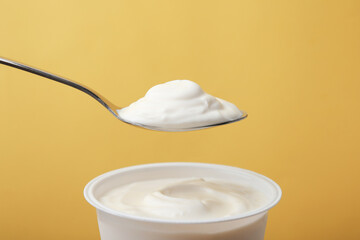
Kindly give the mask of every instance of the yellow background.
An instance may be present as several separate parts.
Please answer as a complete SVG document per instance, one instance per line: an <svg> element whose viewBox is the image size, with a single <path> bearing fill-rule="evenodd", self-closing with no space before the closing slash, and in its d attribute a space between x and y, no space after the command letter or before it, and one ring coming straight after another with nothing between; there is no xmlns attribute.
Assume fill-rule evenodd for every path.
<svg viewBox="0 0 360 240"><path fill-rule="evenodd" d="M249 118L238 123L207 130L182 133L155 132L129 126L116 119L94 100L79 91L37 76L0 65L0 239L99 239L95 210L83 198L83 188L89 180L107 171L135 164L174 161L190 161L226 164L253 170L274 179L283 189L283 199L270 213L265 240L340 239L360 239L359 199L360 167L360 0L237 1L181 0L145 1L128 0L116 1L31 0L11 1L0 0L0 55L49 71L90 86L118 105L125 106L143 96L151 86L175 79L190 79L200 84L206 92L230 101L249 113Z"/></svg>

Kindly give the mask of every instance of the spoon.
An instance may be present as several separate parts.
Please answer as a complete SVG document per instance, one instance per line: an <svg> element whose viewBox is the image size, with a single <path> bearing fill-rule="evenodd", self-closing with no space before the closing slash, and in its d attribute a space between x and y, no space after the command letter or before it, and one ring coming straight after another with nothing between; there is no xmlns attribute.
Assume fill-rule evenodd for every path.
<svg viewBox="0 0 360 240"><path fill-rule="evenodd" d="M144 128L152 130L165 131L173 132L178 131L189 131L202 129L216 126L223 125L239 121L247 117L247 113L242 111L242 114L239 118L232 120L215 124L200 126L189 128L164 128L156 126L151 126L125 120L119 116L117 110L120 110L121 108L112 103L101 95L95 91L91 89L73 81L70 81L66 79L32 67L10 60L2 58L0 58L0 64L2 64L22 70L59 82L77 89L91 96L101 104L112 114L118 119L124 122L135 126Z"/></svg>

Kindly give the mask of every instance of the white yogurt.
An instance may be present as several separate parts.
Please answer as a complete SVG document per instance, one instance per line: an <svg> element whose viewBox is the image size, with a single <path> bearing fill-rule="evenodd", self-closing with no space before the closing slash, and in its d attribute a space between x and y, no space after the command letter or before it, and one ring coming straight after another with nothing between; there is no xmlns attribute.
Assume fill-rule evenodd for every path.
<svg viewBox="0 0 360 240"><path fill-rule="evenodd" d="M238 215L258 208L264 205L268 200L262 193L249 186L241 185L237 183L214 178L170 178L136 182L125 185L111 190L101 197L100 202L110 208L120 212L132 215L159 219L180 220L208 220Z"/></svg>
<svg viewBox="0 0 360 240"><path fill-rule="evenodd" d="M281 196L281 190L276 183L262 175L246 170L222 165L185 162L187 163L158 163L133 166L112 171L97 177L87 184L84 191L85 197L89 203L96 207L101 239L106 240L137 240L141 239L152 240L237 240L241 239L252 240L264 240L264 236L268 210L277 204Z"/></svg>
<svg viewBox="0 0 360 240"><path fill-rule="evenodd" d="M243 114L234 104L212 96L204 92L198 84L188 80L175 80L162 84L156 85L149 90L144 97L133 103L129 106L119 110L118 111L119 116L124 120L131 123L135 123L162 128L177 129L191 128L216 124L239 119Z"/></svg>

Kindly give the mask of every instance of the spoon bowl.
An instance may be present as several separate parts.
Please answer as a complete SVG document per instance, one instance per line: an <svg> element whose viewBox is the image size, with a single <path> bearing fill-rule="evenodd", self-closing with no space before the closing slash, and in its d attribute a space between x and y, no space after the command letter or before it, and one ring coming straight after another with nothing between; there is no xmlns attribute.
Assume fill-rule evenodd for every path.
<svg viewBox="0 0 360 240"><path fill-rule="evenodd" d="M166 128L155 126L151 126L125 120L125 119L121 118L118 112L121 108L114 104L98 93L90 88L76 82L68 80L64 78L29 66L4 58L0 58L0 64L6 65L15 68L35 74L52 80L72 87L77 89L87 94L93 98L106 108L106 109L118 119L125 123L135 126L147 129L159 131L175 132L186 131L190 131L203 129L218 126L236 122L241 120L247 117L247 113L243 111L241 116L236 119L231 120L224 122L208 125L194 127L188 128Z"/></svg>
<svg viewBox="0 0 360 240"><path fill-rule="evenodd" d="M201 126L194 127L188 128L164 128L156 126L150 126L138 123L133 122L129 122L119 117L117 118L124 122L132 125L148 129L153 130L159 131L174 132L178 132L191 131L204 129L208 128L213 127L224 125L232 123L237 122L247 117L247 112L246 114L243 110L242 113L242 114L239 118L232 120L228 121L214 124Z"/></svg>

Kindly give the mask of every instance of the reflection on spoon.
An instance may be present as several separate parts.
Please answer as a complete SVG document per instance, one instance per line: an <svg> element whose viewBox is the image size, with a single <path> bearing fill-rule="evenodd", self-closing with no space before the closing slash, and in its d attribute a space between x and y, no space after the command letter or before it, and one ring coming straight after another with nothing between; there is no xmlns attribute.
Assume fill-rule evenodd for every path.
<svg viewBox="0 0 360 240"><path fill-rule="evenodd" d="M177 80L155 86L149 90L145 97L125 108L120 108L109 101L98 93L85 86L66 79L4 58L0 58L0 63L9 66L23 70L67 85L75 88L91 96L100 103L119 120L132 125L148 129L162 131L188 131L202 129L232 123L248 117L246 113L237 109L236 106L224 100L217 98L205 93L197 84L188 80Z"/></svg>

